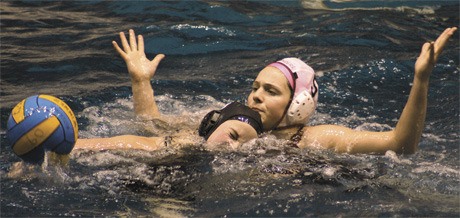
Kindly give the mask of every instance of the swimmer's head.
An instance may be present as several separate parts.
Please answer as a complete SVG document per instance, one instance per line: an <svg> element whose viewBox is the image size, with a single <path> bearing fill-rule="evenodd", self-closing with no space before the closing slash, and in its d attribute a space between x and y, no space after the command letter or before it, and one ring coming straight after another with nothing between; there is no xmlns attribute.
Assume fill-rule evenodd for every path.
<svg viewBox="0 0 460 218"><path fill-rule="evenodd" d="M318 102L318 85L315 78L315 73L313 69L300 59L296 58L286 58L270 64L268 66L274 67L281 71L288 81L291 92L291 99L285 111L285 115L279 123L278 127L288 126L301 124L305 124L314 113Z"/></svg>
<svg viewBox="0 0 460 218"><path fill-rule="evenodd" d="M237 102L234 102L227 105L220 110L214 110L208 113L203 119L201 123L198 131L200 136L203 136L207 141L209 138L220 125L229 120L233 120L243 122L249 124L259 135L263 130L262 122L259 113L252 110L248 107L244 105Z"/></svg>
<svg viewBox="0 0 460 218"><path fill-rule="evenodd" d="M280 127L298 125L304 125L315 111L318 98L318 86L316 82L313 69L297 58L286 58L269 65L260 71L252 86L252 90L248 97L248 106L259 113L261 117L265 131L271 130Z"/></svg>
<svg viewBox="0 0 460 218"><path fill-rule="evenodd" d="M226 145L220 148L226 148L237 149L240 145L258 137L258 134L254 128L249 124L245 122L241 122L240 120L227 120L217 127L215 131L211 134L207 140L207 144L208 144L207 148L211 149L220 147L217 145Z"/></svg>

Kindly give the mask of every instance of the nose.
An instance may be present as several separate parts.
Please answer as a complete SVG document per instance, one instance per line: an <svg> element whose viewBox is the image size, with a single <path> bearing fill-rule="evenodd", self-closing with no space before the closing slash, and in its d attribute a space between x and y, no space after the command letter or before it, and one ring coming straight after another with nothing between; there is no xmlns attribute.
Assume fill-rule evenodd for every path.
<svg viewBox="0 0 460 218"><path fill-rule="evenodd" d="M261 95L262 90L260 88L256 90L253 90L252 94L252 98L255 103L261 103L263 101L262 94Z"/></svg>

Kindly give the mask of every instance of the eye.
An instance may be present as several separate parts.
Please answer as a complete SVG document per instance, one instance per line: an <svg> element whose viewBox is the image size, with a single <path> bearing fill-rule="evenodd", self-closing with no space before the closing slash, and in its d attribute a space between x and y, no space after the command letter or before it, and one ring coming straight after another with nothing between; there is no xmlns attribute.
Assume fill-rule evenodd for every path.
<svg viewBox="0 0 460 218"><path fill-rule="evenodd" d="M272 88L268 88L267 90L266 88L266 92L273 96L278 94L278 91Z"/></svg>
<svg viewBox="0 0 460 218"><path fill-rule="evenodd" d="M233 140L237 141L239 137L239 135L236 131L232 129L232 130L229 134L230 138Z"/></svg>
<svg viewBox="0 0 460 218"><path fill-rule="evenodd" d="M253 93L254 92L258 90L257 89L260 87L258 86L254 84L253 84L251 89Z"/></svg>

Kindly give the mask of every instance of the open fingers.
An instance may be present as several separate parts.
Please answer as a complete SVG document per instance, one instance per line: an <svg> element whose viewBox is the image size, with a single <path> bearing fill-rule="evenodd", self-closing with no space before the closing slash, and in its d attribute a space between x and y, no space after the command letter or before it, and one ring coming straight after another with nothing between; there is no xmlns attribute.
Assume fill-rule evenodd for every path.
<svg viewBox="0 0 460 218"><path fill-rule="evenodd" d="M126 55L126 54L119 46L116 41L112 41L113 46L122 58L125 59Z"/></svg>
<svg viewBox="0 0 460 218"><path fill-rule="evenodd" d="M457 29L456 27L452 27L454 28L449 28L445 29L443 33L438 37L434 43L434 50L435 48L434 54L437 56L442 52L449 39L454 33Z"/></svg>
<svg viewBox="0 0 460 218"><path fill-rule="evenodd" d="M142 35L138 35L138 48L139 52L145 53L144 52L144 41Z"/></svg>
<svg viewBox="0 0 460 218"><path fill-rule="evenodd" d="M131 49L131 51L136 51L137 49L136 37L135 36L134 30L130 29L129 32L129 37Z"/></svg>
<svg viewBox="0 0 460 218"><path fill-rule="evenodd" d="M125 35L123 32L118 33L120 34L120 38L122 45L124 51L126 52L130 52L131 50L131 48L130 48Z"/></svg>

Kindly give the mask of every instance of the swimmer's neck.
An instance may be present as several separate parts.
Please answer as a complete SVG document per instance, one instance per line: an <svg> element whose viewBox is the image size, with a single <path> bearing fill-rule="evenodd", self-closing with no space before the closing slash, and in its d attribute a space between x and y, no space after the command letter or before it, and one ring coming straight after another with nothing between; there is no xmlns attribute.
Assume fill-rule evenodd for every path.
<svg viewBox="0 0 460 218"><path fill-rule="evenodd" d="M271 133L277 137L277 138L282 139L290 139L293 135L297 133L299 129L303 127L303 125L296 125L294 126L282 127L274 129Z"/></svg>

